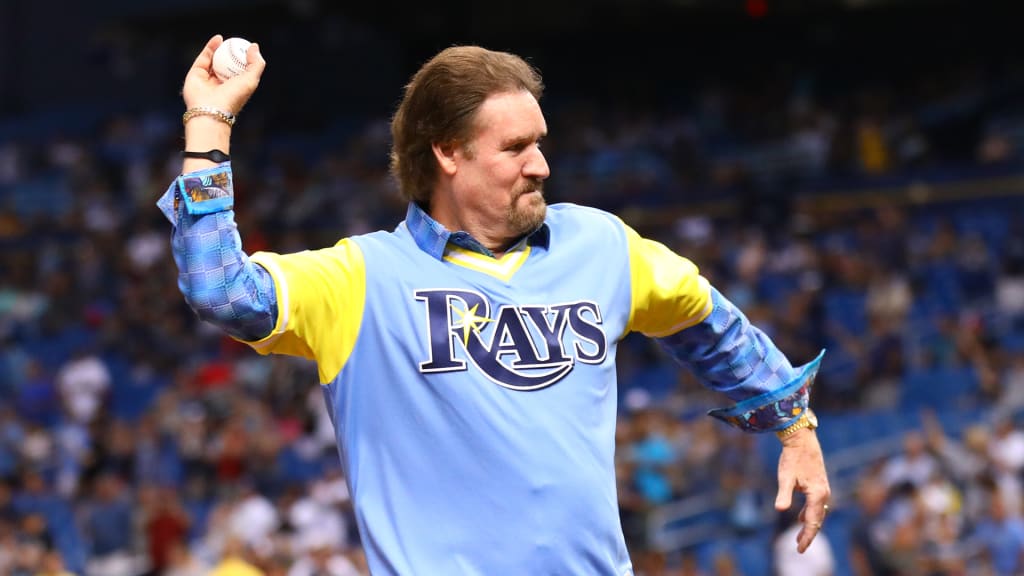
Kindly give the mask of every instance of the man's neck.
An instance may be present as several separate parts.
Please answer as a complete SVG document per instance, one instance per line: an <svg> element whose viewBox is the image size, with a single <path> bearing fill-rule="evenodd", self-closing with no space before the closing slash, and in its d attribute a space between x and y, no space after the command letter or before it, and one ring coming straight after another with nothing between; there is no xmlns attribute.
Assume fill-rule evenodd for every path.
<svg viewBox="0 0 1024 576"><path fill-rule="evenodd" d="M523 235L511 236L506 233L497 232L493 227L469 217L462 217L454 211L436 207L431 207L423 209L427 214L450 232L465 232L492 253L495 258L499 258L521 239Z"/></svg>

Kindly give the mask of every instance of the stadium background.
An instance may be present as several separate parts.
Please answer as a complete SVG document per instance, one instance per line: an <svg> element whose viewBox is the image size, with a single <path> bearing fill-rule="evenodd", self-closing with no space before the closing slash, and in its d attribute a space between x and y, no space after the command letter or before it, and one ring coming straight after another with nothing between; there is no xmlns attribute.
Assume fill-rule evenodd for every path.
<svg viewBox="0 0 1024 576"><path fill-rule="evenodd" d="M1020 518L1024 444L1020 417L1024 396L1024 70L1009 3L858 0L632 0L406 3L389 0L342 5L324 0L95 2L3 0L0 14L0 574L47 574L60 563L75 574L202 574L234 555L272 574L312 575L314 562L331 562L336 574L359 574L361 554L314 371L303 361L260 358L196 320L177 293L166 225L152 204L180 168L180 84L193 55L212 32L258 40L269 63L263 83L241 116L234 138L239 224L247 250L321 247L344 235L395 224L403 209L386 174L387 120L409 75L434 52L453 43L476 43L525 55L545 74L550 199L605 207L689 257L798 363L829 350L813 395L834 488L835 509L824 528L838 574L947 574L1020 573L1024 534ZM642 338L629 338L620 350L620 418L617 459L623 521L638 574L771 574L779 558L773 546L790 519L771 510L777 440L737 435L702 415L718 403Z"/></svg>

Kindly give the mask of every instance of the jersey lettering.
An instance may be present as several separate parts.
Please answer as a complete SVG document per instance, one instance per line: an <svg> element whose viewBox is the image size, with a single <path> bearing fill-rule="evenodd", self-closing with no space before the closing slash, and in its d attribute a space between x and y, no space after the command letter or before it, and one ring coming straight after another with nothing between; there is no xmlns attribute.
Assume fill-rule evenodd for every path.
<svg viewBox="0 0 1024 576"><path fill-rule="evenodd" d="M602 320L599 306L595 302L584 301L551 305L501 306L492 319L490 302L481 294L470 290L448 289L416 290L415 299L425 304L429 358L418 366L422 373L452 372L466 370L469 362L497 385L516 390L537 390L554 384L571 372L577 360L587 364L599 364L604 360L607 350L606 336L600 327Z"/></svg>

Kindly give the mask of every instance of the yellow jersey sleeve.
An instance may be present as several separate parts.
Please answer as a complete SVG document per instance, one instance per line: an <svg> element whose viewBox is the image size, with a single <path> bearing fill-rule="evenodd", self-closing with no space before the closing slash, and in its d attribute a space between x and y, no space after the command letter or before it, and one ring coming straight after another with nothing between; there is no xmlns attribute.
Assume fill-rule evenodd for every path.
<svg viewBox="0 0 1024 576"><path fill-rule="evenodd" d="M260 251L251 256L251 261L265 268L273 278L278 304L278 312L276 324L272 332L262 340L247 343L261 354L278 353L304 357L317 361L320 381L324 383L330 382L344 366L355 345L363 315L366 291L366 273L363 255L357 244L349 239L343 239L333 247L284 255Z"/></svg>
<svg viewBox="0 0 1024 576"><path fill-rule="evenodd" d="M629 253L632 307L627 331L637 331L651 337L666 337L701 322L709 315L712 309L711 288L709 282L701 276L697 267L693 262L675 253L661 243L642 237L624 222Z"/></svg>

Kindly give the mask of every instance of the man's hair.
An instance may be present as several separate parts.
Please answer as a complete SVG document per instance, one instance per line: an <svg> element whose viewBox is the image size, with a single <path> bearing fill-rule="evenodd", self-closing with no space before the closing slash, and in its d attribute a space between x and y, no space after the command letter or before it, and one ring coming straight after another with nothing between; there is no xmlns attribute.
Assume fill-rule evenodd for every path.
<svg viewBox="0 0 1024 576"><path fill-rule="evenodd" d="M490 95L527 90L539 101L544 90L539 72L521 58L509 53L492 51L476 46L456 46L445 49L421 67L405 88L404 96L392 120L391 129L393 142L390 161L391 171L404 198L427 206L438 174L438 164L431 148L434 143L466 144L472 137L476 112Z"/></svg>

